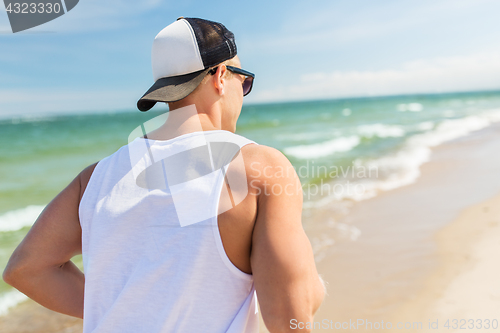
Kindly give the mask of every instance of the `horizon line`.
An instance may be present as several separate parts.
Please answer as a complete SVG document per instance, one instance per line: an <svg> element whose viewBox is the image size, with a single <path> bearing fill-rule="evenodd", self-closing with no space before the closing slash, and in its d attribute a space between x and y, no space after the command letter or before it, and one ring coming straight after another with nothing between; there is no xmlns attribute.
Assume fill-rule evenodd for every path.
<svg viewBox="0 0 500 333"><path fill-rule="evenodd" d="M479 90L458 91L440 92L414 93L397 94L377 95L357 95L340 97L309 99L292 100L290 101L280 100L264 102L254 102L244 103L242 108L248 107L274 105L321 102L366 99L408 97L436 96L441 95L468 94L493 93L500 93L500 87L499 89ZM70 116L100 115L122 113L130 113L134 112L143 113L136 109L125 109L97 110L62 111L58 111L41 113L25 113L20 115L12 114L0 114L0 123L11 120L36 120L41 121L48 118ZM149 113L168 112L168 108L161 104L163 111L159 108L149 111Z"/></svg>

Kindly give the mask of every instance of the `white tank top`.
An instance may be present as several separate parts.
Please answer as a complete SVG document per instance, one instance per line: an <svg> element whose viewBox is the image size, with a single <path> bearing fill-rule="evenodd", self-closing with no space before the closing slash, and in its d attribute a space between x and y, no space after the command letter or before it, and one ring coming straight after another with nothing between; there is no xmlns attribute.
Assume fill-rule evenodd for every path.
<svg viewBox="0 0 500 333"><path fill-rule="evenodd" d="M252 275L244 273L231 263L224 250L217 222L217 212L228 164L238 154L239 148L254 142L228 131L217 130L185 134L167 141L160 141L138 138L99 162L94 170L80 203L79 212L82 234L82 251L85 279L83 333L222 332L258 332L257 302Z"/></svg>

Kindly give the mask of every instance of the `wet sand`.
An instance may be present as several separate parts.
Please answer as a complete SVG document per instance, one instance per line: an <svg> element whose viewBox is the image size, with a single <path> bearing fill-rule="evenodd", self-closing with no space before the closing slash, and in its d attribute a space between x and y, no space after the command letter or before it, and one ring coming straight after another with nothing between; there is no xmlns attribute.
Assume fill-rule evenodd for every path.
<svg viewBox="0 0 500 333"><path fill-rule="evenodd" d="M424 282L424 286L416 299L403 305L392 317L400 320L417 319L423 323L425 330L407 330L408 332L437 331L457 332L462 331L466 328L468 332L483 332L488 323L492 326L494 320L500 321L500 268L498 257L500 253L500 194L493 198L464 210L455 221L439 231L434 237L438 245L439 266Z"/></svg>
<svg viewBox="0 0 500 333"><path fill-rule="evenodd" d="M421 167L422 175L414 184L399 188L354 205L350 212L341 222L359 228L362 233L357 241L337 243L324 260L318 263L318 269L329 283L329 295L315 317L315 321L340 322L371 322L373 326L359 326L356 331L380 331L373 324L391 322L393 329L398 322L423 322L423 328L417 332L424 332L429 319L440 317L463 315L459 318L469 319L473 313L484 313L483 317L500 309L498 286L492 282L498 274L498 267L492 264L499 253L493 232L497 233L499 216L493 208L500 206L500 175L500 126L493 126L465 137L434 148L431 161Z"/></svg>

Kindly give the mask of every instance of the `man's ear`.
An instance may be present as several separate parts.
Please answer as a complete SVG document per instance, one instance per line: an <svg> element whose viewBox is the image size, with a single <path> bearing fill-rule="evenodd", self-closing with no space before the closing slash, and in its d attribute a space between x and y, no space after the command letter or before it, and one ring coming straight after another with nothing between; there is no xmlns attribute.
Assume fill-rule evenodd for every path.
<svg viewBox="0 0 500 333"><path fill-rule="evenodd" d="M218 92L220 96L224 95L224 89L226 81L225 76L227 70L226 65L223 64L218 67L216 72L214 75L214 85Z"/></svg>

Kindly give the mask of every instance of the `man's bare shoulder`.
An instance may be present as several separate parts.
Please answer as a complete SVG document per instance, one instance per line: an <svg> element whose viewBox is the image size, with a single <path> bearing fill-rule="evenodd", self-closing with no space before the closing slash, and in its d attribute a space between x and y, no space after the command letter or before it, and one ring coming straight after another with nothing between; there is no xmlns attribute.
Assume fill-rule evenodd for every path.
<svg viewBox="0 0 500 333"><path fill-rule="evenodd" d="M263 145L250 144L243 147L241 151L243 156L247 175L249 181L256 180L269 184L277 183L284 184L292 183L299 186L300 182L293 166L283 153L277 149Z"/></svg>
<svg viewBox="0 0 500 333"><path fill-rule="evenodd" d="M274 167L280 166L287 167L291 166L291 164L284 154L275 148L263 145L252 144L248 144L241 149L243 156L246 165L251 164L258 164L263 167L269 166Z"/></svg>
<svg viewBox="0 0 500 333"><path fill-rule="evenodd" d="M81 171L79 175L77 177L79 181L78 183L80 187L80 199L81 199L94 170L98 162L95 163L90 165Z"/></svg>

